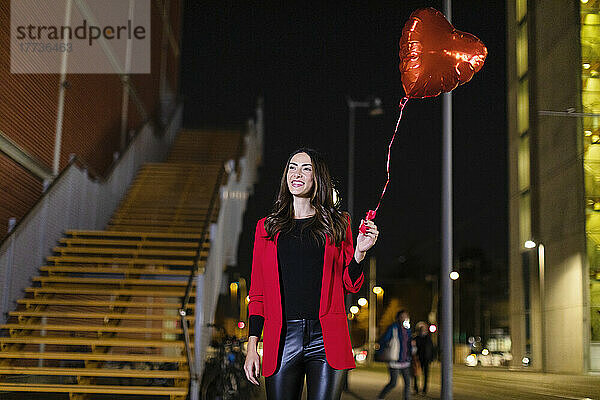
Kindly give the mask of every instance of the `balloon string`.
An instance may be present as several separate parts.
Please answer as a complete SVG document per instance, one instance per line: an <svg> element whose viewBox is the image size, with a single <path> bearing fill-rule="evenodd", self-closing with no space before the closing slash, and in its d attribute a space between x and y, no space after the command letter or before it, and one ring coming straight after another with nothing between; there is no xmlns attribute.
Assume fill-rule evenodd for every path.
<svg viewBox="0 0 600 400"><path fill-rule="evenodd" d="M399 105L400 111L394 133L388 147L387 166L386 165L387 173L387 180L384 187L382 192L377 206L374 211L377 212L387 188L390 178L389 166L390 162L391 152L391 147L397 133L400 121L402 117L403 110L405 106L409 99L408 97L404 97L401 101Z"/></svg>

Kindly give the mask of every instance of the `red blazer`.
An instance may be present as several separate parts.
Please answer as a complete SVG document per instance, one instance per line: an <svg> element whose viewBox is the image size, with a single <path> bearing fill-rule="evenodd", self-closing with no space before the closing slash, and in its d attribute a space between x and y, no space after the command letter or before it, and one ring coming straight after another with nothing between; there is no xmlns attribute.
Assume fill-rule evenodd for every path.
<svg viewBox="0 0 600 400"><path fill-rule="evenodd" d="M359 291L364 281L363 273L353 284L347 268L354 254L353 240L349 219L346 238L338 248L326 237L319 315L323 336L326 358L331 367L338 369L355 368L348 328L344 299L345 291L355 293ZM280 337L282 326L282 311L277 252L278 233L274 242L267 240L264 226L265 218L261 218L256 225L250 288L249 315L259 315L265 318L263 337L263 376L270 376L276 371Z"/></svg>

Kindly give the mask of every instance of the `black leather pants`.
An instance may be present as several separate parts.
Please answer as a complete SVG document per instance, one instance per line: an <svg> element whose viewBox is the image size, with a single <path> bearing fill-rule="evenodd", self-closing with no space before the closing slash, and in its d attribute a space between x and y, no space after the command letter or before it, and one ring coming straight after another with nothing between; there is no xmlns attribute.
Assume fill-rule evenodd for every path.
<svg viewBox="0 0 600 400"><path fill-rule="evenodd" d="M339 400L341 395L341 383L344 370L335 370L327 363L326 359L321 326L319 320L300 319L302 320L288 320L285 328L285 339L280 349L280 365L274 374L265 378L267 400L300 400L302 394L305 375L307 384L307 400Z"/></svg>

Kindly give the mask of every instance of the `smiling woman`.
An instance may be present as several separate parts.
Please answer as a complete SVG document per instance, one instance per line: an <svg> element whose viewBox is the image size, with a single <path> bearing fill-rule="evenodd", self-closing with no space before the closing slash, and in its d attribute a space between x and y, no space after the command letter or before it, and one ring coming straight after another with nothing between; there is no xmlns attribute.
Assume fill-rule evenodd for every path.
<svg viewBox="0 0 600 400"><path fill-rule="evenodd" d="M367 231L358 235L356 249L354 249L349 215L337 209L333 200L333 188L327 166L320 154L314 150L303 148L292 153L287 161L282 175L278 196L272 213L257 222L249 297L249 329L248 352L244 368L248 379L257 385L260 368L260 359L257 352L257 343L264 328L263 376L265 376L267 399L300 398L306 376L308 400L340 400L342 371L355 367L346 318L344 291L356 293L361 288L364 278L360 263L377 240L378 230L372 221L366 222Z"/></svg>

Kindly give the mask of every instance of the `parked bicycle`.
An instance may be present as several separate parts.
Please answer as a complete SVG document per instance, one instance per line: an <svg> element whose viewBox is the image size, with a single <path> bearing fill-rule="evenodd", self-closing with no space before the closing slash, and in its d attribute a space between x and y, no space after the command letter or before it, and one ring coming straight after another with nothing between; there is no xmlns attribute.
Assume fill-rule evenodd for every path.
<svg viewBox="0 0 600 400"><path fill-rule="evenodd" d="M210 325L221 331L223 339L219 342L213 343L217 350L215 355L207 360L205 366L201 386L201 396L202 400L231 400L236 399L245 400L249 400L254 396L256 387L248 381L243 370L245 355L243 352L243 346L244 340L231 336L227 335L224 328L219 326Z"/></svg>

